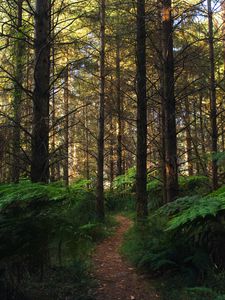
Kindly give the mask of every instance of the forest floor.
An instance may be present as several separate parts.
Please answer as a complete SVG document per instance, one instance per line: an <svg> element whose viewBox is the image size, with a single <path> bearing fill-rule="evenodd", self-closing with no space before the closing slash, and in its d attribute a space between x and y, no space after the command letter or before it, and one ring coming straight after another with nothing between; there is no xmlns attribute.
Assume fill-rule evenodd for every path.
<svg viewBox="0 0 225 300"><path fill-rule="evenodd" d="M135 269L130 266L128 262L120 255L119 251L122 244L124 235L132 225L132 221L124 216L119 215L115 218L119 224L114 235L109 237L96 247L95 253L93 257L94 265L94 276L97 280L98 286L95 292L95 296L96 300L156 300L160 298L150 281L142 274L138 274Z"/></svg>

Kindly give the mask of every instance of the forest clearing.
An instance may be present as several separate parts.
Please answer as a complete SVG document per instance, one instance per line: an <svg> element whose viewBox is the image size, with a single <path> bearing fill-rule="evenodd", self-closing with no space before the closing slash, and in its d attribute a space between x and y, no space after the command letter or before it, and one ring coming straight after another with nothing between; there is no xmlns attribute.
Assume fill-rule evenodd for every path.
<svg viewBox="0 0 225 300"><path fill-rule="evenodd" d="M225 0L0 0L0 300L225 300Z"/></svg>

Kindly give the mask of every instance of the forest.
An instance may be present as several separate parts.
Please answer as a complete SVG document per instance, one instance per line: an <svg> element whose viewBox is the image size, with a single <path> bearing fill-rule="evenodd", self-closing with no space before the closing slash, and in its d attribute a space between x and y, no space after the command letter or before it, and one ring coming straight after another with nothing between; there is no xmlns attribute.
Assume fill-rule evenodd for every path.
<svg viewBox="0 0 225 300"><path fill-rule="evenodd" d="M225 0L1 0L0 5L0 300L225 300Z"/></svg>

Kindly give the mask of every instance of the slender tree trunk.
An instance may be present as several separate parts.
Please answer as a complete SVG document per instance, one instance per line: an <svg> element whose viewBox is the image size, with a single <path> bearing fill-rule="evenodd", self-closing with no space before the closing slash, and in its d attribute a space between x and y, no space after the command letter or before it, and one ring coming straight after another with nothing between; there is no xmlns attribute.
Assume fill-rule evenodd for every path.
<svg viewBox="0 0 225 300"><path fill-rule="evenodd" d="M222 152L225 152L225 135L224 137L225 133L225 128L224 130L225 126L225 116L224 112L222 112L221 117L222 130L221 137L221 144Z"/></svg>
<svg viewBox="0 0 225 300"><path fill-rule="evenodd" d="M110 118L110 188L111 190L113 186L114 174L114 146L113 129L113 118L111 113Z"/></svg>
<svg viewBox="0 0 225 300"><path fill-rule="evenodd" d="M50 0L36 0L35 25L35 59L34 82L35 85L33 98L33 121L32 144L31 180L34 182L49 182L49 92L50 70L50 17L51 13L50 8Z"/></svg>
<svg viewBox="0 0 225 300"><path fill-rule="evenodd" d="M20 172L20 146L21 134L20 130L21 116L21 111L22 91L21 86L23 82L23 67L25 47L25 42L21 38L21 33L23 22L23 0L18 0L17 7L17 32L20 37L15 43L15 75L16 81L14 85L14 100L13 104L14 114L13 142L12 155L13 162L12 163L12 180L15 184L19 182Z"/></svg>
<svg viewBox="0 0 225 300"><path fill-rule="evenodd" d="M118 34L117 33L116 42L116 82L117 104L118 123L117 134L117 176L122 174L122 123L121 116L122 112L121 93L121 80L120 61L120 42Z"/></svg>
<svg viewBox="0 0 225 300"><path fill-rule="evenodd" d="M89 139L88 122L88 108L86 105L85 110L85 132L86 148L86 176L87 180L91 179L90 178L90 174L89 161ZM88 186L89 188L89 183Z"/></svg>
<svg viewBox="0 0 225 300"><path fill-rule="evenodd" d="M158 67L159 69L159 91L160 101L161 103L159 113L160 117L161 143L161 176L163 184L162 190L163 194L163 202L166 203L167 201L167 190L166 188L167 184L166 163L165 132L165 115L164 94L164 85L163 81L164 77L163 68L163 48L162 39L159 39L159 52L160 50L159 57ZM158 30L161 37L162 35L162 24L161 20L162 6L162 1L158 0L157 4L158 16Z"/></svg>
<svg viewBox="0 0 225 300"><path fill-rule="evenodd" d="M223 56L224 72L224 82L225 80L225 0L221 0L222 17L223 24L222 27L222 33L223 49Z"/></svg>
<svg viewBox="0 0 225 300"><path fill-rule="evenodd" d="M204 167L202 168L203 174L207 176L208 171L207 170L206 155L205 138L204 122L203 115L203 97L202 92L200 92L199 99L199 110L200 128L201 146L203 161L203 163L202 163Z"/></svg>
<svg viewBox="0 0 225 300"><path fill-rule="evenodd" d="M186 116L185 120L186 126L186 142L187 156L188 170L188 174L189 176L193 176L194 175L193 164L192 146L191 128L190 108L189 101L189 100L187 96L185 99L185 106Z"/></svg>
<svg viewBox="0 0 225 300"><path fill-rule="evenodd" d="M105 21L106 5L105 0L101 0L100 7L100 65L100 82L99 105L99 111L98 134L98 147L97 170L97 181L96 202L96 209L99 220L104 221L105 216L104 201L104 146L105 124Z"/></svg>
<svg viewBox="0 0 225 300"><path fill-rule="evenodd" d="M4 137L3 132L0 132L0 183L3 183L4 181L4 162L5 146L5 141Z"/></svg>
<svg viewBox="0 0 225 300"><path fill-rule="evenodd" d="M193 149L194 152L196 157L195 162L195 174L197 175L199 175L203 174L205 176L207 176L207 169L204 161L201 156L201 154L199 151L199 141L198 134L200 130L197 121L197 111L196 104L194 101L193 108L193 118L194 122L193 123L193 133L191 137L192 141Z"/></svg>
<svg viewBox="0 0 225 300"><path fill-rule="evenodd" d="M176 106L174 92L174 68L173 45L173 20L171 10L171 0L163 0L162 3L163 4L162 11L162 35L163 57L163 69L164 79L163 77L164 93L165 123L165 140L166 158L167 190L167 202L173 201L177 197L178 191L178 177L177 154L177 148L176 125Z"/></svg>
<svg viewBox="0 0 225 300"><path fill-rule="evenodd" d="M223 86L225 89L225 0L221 0L222 18L222 23L223 21L222 28L222 32L223 50L223 65L224 69L223 76ZM221 139L221 146L222 152L225 152L225 117L225 111L222 111L221 114L221 122L222 126ZM224 101L224 99L221 100Z"/></svg>
<svg viewBox="0 0 225 300"><path fill-rule="evenodd" d="M208 38L209 45L210 67L210 111L211 127L212 149L212 186L214 190L218 188L218 171L217 160L215 156L218 150L218 138L217 117L217 113L216 94L216 90L215 69L215 65L214 44L213 21L213 14L211 4L211 0L207 0L208 8L208 22L209 40Z"/></svg>
<svg viewBox="0 0 225 300"><path fill-rule="evenodd" d="M147 192L146 188L147 182L147 106L146 83L146 39L145 16L145 0L137 0L137 161L136 194L136 198L137 220L140 221L146 218L148 214L147 201Z"/></svg>
<svg viewBox="0 0 225 300"><path fill-rule="evenodd" d="M199 100L199 105L200 121L200 132L202 144L202 152L205 158L206 153L205 144L205 138L204 129L203 112L203 96L201 92L200 91Z"/></svg>
<svg viewBox="0 0 225 300"><path fill-rule="evenodd" d="M162 173L163 187L163 197L164 203L167 203L167 180L166 163L166 152L165 135L165 111L163 103L162 102L161 109L161 129L162 133L161 134L162 152L161 162L162 166L161 169ZM163 97L162 100L163 102Z"/></svg>
<svg viewBox="0 0 225 300"><path fill-rule="evenodd" d="M55 33L54 26L55 28L54 17L55 12L54 5L53 3L52 8L52 53L52 65L51 63L52 71L52 79L53 77L52 91L52 135L51 150L53 154L51 158L52 158L50 171L51 173L51 181L54 182L55 180L59 180L61 178L57 178L56 173L56 165L55 160L56 154L55 156L56 142L56 130L55 126L56 116L55 89L55 81L54 83L55 77L55 42L54 44Z"/></svg>
<svg viewBox="0 0 225 300"><path fill-rule="evenodd" d="M64 150L63 169L63 178L66 185L69 185L69 72L68 65L65 70L64 79L64 112L65 116L64 125Z"/></svg>
<svg viewBox="0 0 225 300"><path fill-rule="evenodd" d="M59 160L56 164L56 174L57 180L61 180L62 176L61 175L61 164Z"/></svg>
<svg viewBox="0 0 225 300"><path fill-rule="evenodd" d="M55 98L55 85L53 84L52 90L53 88L52 97L52 136L51 149L52 153L55 153L52 155L51 168L51 181L53 181L53 183L56 179L56 172L55 167L56 169L55 162L55 158L56 140L56 134L55 125L54 125L56 120L56 116L55 109L56 111ZM52 64L54 65L54 55L53 54ZM54 79L54 71L53 72L53 81ZM58 180L60 179L58 178L57 178ZM54 70L54 66L53 67Z"/></svg>
<svg viewBox="0 0 225 300"><path fill-rule="evenodd" d="M27 48L26 53L26 84L25 82L26 88L27 90L31 90L34 82L33 81L32 71L33 69L33 58L31 52L32 52L31 49ZM32 130L32 98L28 96L25 102L25 115L29 116L25 121L25 125L24 125L29 132L33 131ZM26 145L26 149L29 149L30 151L30 147L31 141L29 136L25 135Z"/></svg>
<svg viewBox="0 0 225 300"><path fill-rule="evenodd" d="M197 107L195 102L194 101L193 108L193 117L194 121L193 140L192 139L195 152L196 157L196 159L197 157L195 166L196 170L196 175L201 175L201 167L203 171L204 165L203 166L202 161L201 157L199 153L199 143L198 134L199 130L197 120Z"/></svg>

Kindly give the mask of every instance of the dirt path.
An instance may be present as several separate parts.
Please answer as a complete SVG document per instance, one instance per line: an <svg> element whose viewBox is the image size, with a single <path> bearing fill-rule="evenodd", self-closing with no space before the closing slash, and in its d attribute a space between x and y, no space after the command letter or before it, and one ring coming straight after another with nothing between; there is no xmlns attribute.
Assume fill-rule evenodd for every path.
<svg viewBox="0 0 225 300"><path fill-rule="evenodd" d="M128 218L121 216L117 216L117 220L119 223L116 233L111 237L107 239L97 247L94 257L95 274L94 275L99 284L95 294L96 300L157 300L159 297L152 287L148 286L151 285L146 281L142 275L136 273L134 269L120 256L119 249L122 243L124 233L128 230L132 223Z"/></svg>

